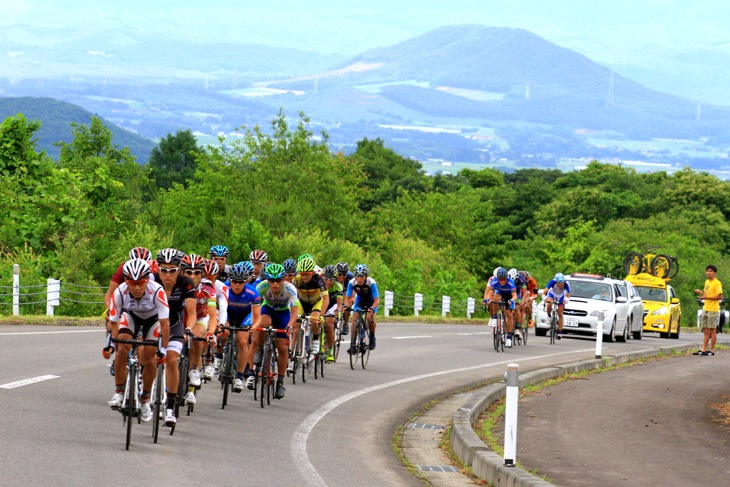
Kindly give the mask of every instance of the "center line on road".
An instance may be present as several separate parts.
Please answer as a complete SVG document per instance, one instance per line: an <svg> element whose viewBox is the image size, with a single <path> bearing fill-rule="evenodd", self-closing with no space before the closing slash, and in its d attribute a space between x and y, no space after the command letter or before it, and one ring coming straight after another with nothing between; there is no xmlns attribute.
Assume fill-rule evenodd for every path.
<svg viewBox="0 0 730 487"><path fill-rule="evenodd" d="M21 380L0 385L0 388L5 389L12 389L48 380L59 378L59 376L53 375L45 375L32 378Z"/></svg>
<svg viewBox="0 0 730 487"><path fill-rule="evenodd" d="M69 330L61 331L48 331L26 332L6 332L0 333L0 335L32 335L55 334L83 333L103 332L107 331L104 329L96 329L92 330L79 330L67 331Z"/></svg>
<svg viewBox="0 0 730 487"><path fill-rule="evenodd" d="M326 487L327 484L310 461L306 445L309 435L318 423L331 411L350 400L365 394L398 385L423 379L444 375L475 370L525 361L529 361L576 353L583 353L594 350L594 346L590 348L571 351L567 351L519 359L514 358L507 360L485 364L448 370L404 378L351 392L330 401L322 406L303 421L297 428L290 443L290 451L294 464L308 486Z"/></svg>
<svg viewBox="0 0 730 487"><path fill-rule="evenodd" d="M399 339L397 340L403 339L422 338L432 338L432 336L402 336L400 337L391 337L394 339Z"/></svg>

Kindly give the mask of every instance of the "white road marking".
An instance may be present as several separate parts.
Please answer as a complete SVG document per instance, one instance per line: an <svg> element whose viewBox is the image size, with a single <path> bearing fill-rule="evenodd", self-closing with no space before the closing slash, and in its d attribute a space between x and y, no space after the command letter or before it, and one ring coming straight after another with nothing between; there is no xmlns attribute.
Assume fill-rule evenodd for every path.
<svg viewBox="0 0 730 487"><path fill-rule="evenodd" d="M587 349L568 351L520 359L513 358L508 360L479 365L448 370L415 376L405 378L351 392L326 403L305 419L297 428L290 443L290 453L297 469L304 478L307 485L319 487L328 486L311 462L307 452L306 444L309 436L316 425L331 411L350 400L365 394L398 385L423 379L449 374L469 371L524 361L529 361L569 354L582 353L594 350L594 346Z"/></svg>
<svg viewBox="0 0 730 487"><path fill-rule="evenodd" d="M482 335L486 335L490 333L486 332L476 332L474 333L459 333L459 335L464 336L469 336Z"/></svg>
<svg viewBox="0 0 730 487"><path fill-rule="evenodd" d="M5 389L12 389L48 380L59 378L59 376L51 375L45 375L32 378L21 380L0 385L0 388Z"/></svg>
<svg viewBox="0 0 730 487"><path fill-rule="evenodd" d="M6 336L9 335L32 335L55 334L59 334L82 333L105 332L105 329L96 329L92 330L79 330L67 331L69 330L63 331L48 331L26 332L14 332L0 333L0 335Z"/></svg>
<svg viewBox="0 0 730 487"><path fill-rule="evenodd" d="M431 338L434 336L401 336L399 337L392 337L393 339L397 339L399 340L404 339L423 338Z"/></svg>

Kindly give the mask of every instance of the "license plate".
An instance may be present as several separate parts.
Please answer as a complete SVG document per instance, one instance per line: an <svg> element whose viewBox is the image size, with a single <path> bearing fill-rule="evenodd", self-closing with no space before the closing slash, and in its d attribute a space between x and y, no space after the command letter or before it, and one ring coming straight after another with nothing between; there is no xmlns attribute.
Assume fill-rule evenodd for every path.
<svg viewBox="0 0 730 487"><path fill-rule="evenodd" d="M575 327L579 326L579 322L578 319L574 318L566 318L565 323L566 326L571 327Z"/></svg>

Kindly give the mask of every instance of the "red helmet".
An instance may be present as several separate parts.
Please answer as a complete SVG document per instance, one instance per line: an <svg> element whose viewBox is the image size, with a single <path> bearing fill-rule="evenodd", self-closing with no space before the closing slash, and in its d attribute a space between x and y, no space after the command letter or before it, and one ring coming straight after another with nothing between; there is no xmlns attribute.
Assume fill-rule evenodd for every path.
<svg viewBox="0 0 730 487"><path fill-rule="evenodd" d="M147 261L152 260L152 256L151 251L146 248L142 247L136 247L131 249L129 253L129 260L137 258Z"/></svg>
<svg viewBox="0 0 730 487"><path fill-rule="evenodd" d="M219 266L215 261L211 260L206 260L204 264L204 275L209 276L213 275L217 276L219 272Z"/></svg>
<svg viewBox="0 0 730 487"><path fill-rule="evenodd" d="M197 269L204 270L205 261L200 255L194 254L189 254L184 256L180 264L182 269Z"/></svg>

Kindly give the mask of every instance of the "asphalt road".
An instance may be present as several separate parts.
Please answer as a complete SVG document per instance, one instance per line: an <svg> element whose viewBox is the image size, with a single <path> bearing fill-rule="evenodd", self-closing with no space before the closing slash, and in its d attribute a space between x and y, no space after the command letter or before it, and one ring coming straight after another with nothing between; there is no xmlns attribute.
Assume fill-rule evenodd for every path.
<svg viewBox="0 0 730 487"><path fill-rule="evenodd" d="M109 410L107 403L113 393L113 380L100 352L105 337L102 328L31 326L0 326L0 439L1 485L137 485L141 484L274 485L371 485L388 486L419 485L418 481L407 473L393 453L391 443L395 430L429 401L468 386L503 377L508 362L516 362L525 371L595 356L594 341L582 339L565 339L551 346L546 338L531 336L529 345L496 354L485 326L406 324L381 324L378 328L378 349L372 352L368 369L351 370L346 362L330 365L327 378L293 386L287 379L287 397L261 410L250 391L234 395L225 410L220 409L221 391L217 383L203 387L193 416L180 418L173 437L163 428L158 445L152 442L150 424L135 425L130 452L124 449L125 432L120 413ZM644 340L604 345L604 354L669 342L646 336ZM8 389L8 383L52 375L56 377ZM683 334L681 341L696 341L698 336ZM341 351L340 361L348 359Z"/></svg>

